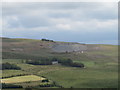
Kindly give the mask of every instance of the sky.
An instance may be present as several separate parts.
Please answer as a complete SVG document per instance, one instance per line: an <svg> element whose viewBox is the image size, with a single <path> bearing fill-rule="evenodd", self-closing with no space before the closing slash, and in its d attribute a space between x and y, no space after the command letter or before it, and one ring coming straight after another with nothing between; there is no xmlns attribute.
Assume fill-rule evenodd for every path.
<svg viewBox="0 0 120 90"><path fill-rule="evenodd" d="M2 22L1 21L0 23L2 23L2 35L4 37L19 38L41 39L43 38L50 39L57 41L77 42L84 43L88 43L109 44L117 44L118 34L118 8L117 3L113 2L23 2L19 3L11 2L4 2L2 5Z"/></svg>

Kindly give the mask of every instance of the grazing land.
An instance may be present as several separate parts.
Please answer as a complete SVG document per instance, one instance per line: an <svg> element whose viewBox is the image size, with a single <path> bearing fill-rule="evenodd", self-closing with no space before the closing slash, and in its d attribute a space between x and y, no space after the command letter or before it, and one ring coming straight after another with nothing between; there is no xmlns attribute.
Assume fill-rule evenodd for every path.
<svg viewBox="0 0 120 90"><path fill-rule="evenodd" d="M24 39L17 39L3 38L2 40L3 48L2 47L3 51L2 50L3 56L2 63L6 63L7 62L11 64L14 64L21 68L20 70L3 70L2 78L4 83L8 84L9 83L16 85L20 85L24 88L30 87L35 88L49 88L47 87L54 88L104 88L117 88L118 86L118 46L116 45L111 45L85 44L80 44L80 45L75 43L75 47L73 43L65 42L45 41L40 40ZM50 64L48 65L44 63L44 65L39 65L32 64L30 63L26 63L26 61L37 61L41 64L42 60L47 62L48 60L49 62L54 59L53 58L58 61L62 62L54 65ZM70 65L64 64L61 63L65 60L69 62L69 60L72 60L72 64L75 63L80 64L78 65L84 64L84 67L74 67ZM63 50L59 52L59 49L63 47L63 45L68 45L71 47L69 48L65 49L69 51L63 51ZM75 49L81 46L85 47L77 51L73 51L74 47ZM46 79L46 81L41 82L41 77ZM27 77L27 78L19 80L21 78L25 78L23 77ZM72 48L72 52L69 49ZM56 45L60 45L58 46L56 48ZM15 81L15 78L17 82L13 82Z"/></svg>
<svg viewBox="0 0 120 90"><path fill-rule="evenodd" d="M36 76L34 75L28 75L24 76L20 76L8 78L2 79L2 83L17 83L24 82L35 81L44 80L46 78Z"/></svg>

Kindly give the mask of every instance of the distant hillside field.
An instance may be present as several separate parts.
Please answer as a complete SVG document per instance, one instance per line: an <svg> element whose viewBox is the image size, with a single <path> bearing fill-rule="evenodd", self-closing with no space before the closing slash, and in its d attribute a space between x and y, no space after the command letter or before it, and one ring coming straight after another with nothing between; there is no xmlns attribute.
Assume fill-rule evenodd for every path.
<svg viewBox="0 0 120 90"><path fill-rule="evenodd" d="M35 81L44 80L45 78L40 77L33 75L28 75L24 76L19 76L5 79L2 79L2 83L17 83L22 82Z"/></svg>
<svg viewBox="0 0 120 90"><path fill-rule="evenodd" d="M14 64L20 67L22 69L20 70L3 70L2 78L4 82L4 80L9 80L5 82L5 83L14 78L19 81L17 83L11 82L11 84L15 85L19 85L23 87L24 88L30 87L35 88L49 88L47 87L54 88L117 88L118 86L118 46L116 45L90 44L82 44L74 42L68 42L48 41L43 40L25 39L18 39L6 38L2 38L2 63L9 63ZM36 63L39 61L40 64L40 62L49 61L49 63L52 57L54 61L62 60L63 63L65 59L68 63L71 59L73 63L82 64L80 63L84 64L84 68L76 67L72 67L68 65L63 65L60 63L52 65L43 65L26 63L26 61L30 61ZM23 79L27 81L28 82L20 82L19 78L18 80L17 78L21 76L29 76L31 75L35 76L34 77ZM43 81L39 80L41 78L39 77L43 77L47 80ZM38 80L40 81L35 81Z"/></svg>

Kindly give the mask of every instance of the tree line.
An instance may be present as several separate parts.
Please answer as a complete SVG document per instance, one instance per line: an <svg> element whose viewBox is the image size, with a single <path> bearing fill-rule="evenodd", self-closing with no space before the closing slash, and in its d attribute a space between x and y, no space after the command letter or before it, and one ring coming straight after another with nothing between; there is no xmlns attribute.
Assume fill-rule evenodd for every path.
<svg viewBox="0 0 120 90"><path fill-rule="evenodd" d="M52 62L57 61L58 61L58 63L65 66L78 67L84 67L84 64L82 63L76 63L74 62L70 59L56 58L43 58L40 60L26 60L25 63L35 65L52 65Z"/></svg>
<svg viewBox="0 0 120 90"><path fill-rule="evenodd" d="M38 65L52 65L53 60L54 61L58 61L59 64L67 66L78 67L84 67L84 64L82 63L76 63L72 61L72 60L68 58L54 57L44 57L31 55L23 54L13 53L9 52L11 53L7 52L3 52L2 56L4 56L1 58L6 59L24 59L25 63L29 64Z"/></svg>
<svg viewBox="0 0 120 90"><path fill-rule="evenodd" d="M21 70L21 68L14 64L11 64L7 62L5 63L0 64L1 67L2 65L2 68L0 68L1 70L10 69Z"/></svg>

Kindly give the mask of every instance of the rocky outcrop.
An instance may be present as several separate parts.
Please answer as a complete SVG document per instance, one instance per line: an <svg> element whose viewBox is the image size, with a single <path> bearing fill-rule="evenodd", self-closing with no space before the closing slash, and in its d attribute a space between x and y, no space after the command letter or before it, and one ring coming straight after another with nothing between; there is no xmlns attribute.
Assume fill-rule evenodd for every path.
<svg viewBox="0 0 120 90"><path fill-rule="evenodd" d="M78 52L82 51L87 50L87 46L85 44L75 43L58 43L56 44L52 47L52 50L55 52Z"/></svg>

